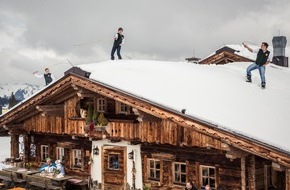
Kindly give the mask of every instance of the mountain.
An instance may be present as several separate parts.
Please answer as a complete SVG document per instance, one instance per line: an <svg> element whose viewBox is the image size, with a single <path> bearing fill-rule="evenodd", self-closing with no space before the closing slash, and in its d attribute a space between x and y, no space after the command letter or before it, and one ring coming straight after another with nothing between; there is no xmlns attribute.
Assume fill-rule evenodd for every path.
<svg viewBox="0 0 290 190"><path fill-rule="evenodd" d="M12 92L13 92L17 100L22 100L27 98L38 91L40 88L40 86L36 85L26 84L28 83L21 84L17 83L11 84L7 84L8 83L4 84L0 84L0 98L2 101L1 100L0 105L4 100L9 98L10 97Z"/></svg>

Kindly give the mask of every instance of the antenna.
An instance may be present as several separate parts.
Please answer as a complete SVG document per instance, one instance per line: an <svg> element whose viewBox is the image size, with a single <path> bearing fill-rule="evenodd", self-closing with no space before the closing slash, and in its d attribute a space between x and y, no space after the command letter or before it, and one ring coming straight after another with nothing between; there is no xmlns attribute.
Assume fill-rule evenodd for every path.
<svg viewBox="0 0 290 190"><path fill-rule="evenodd" d="M70 59L67 59L68 63L73 67L75 66L68 60Z"/></svg>
<svg viewBox="0 0 290 190"><path fill-rule="evenodd" d="M195 57L195 49L193 47L193 57Z"/></svg>

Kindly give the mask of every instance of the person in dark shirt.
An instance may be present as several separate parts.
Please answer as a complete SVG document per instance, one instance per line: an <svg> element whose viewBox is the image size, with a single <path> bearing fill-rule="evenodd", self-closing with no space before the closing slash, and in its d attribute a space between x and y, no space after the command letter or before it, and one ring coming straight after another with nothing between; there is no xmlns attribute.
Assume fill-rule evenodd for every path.
<svg viewBox="0 0 290 190"><path fill-rule="evenodd" d="M268 43L264 42L262 42L261 47L260 49L256 49L254 50L247 45L243 43L244 47L248 49L250 52L257 53L257 56L256 61L247 68L247 77L246 81L248 82L252 82L251 73L252 70L258 69L260 74L261 82L261 87L264 88L266 87L265 72L265 66L271 62L272 60L272 54L267 50L268 46Z"/></svg>
<svg viewBox="0 0 290 190"><path fill-rule="evenodd" d="M114 37L114 41L113 46L111 52L111 60L114 60L115 59L114 55L116 50L117 50L117 53L118 59L122 59L121 52L121 48L124 43L124 39L123 30L124 29L120 28L119 27L118 32Z"/></svg>
<svg viewBox="0 0 290 190"><path fill-rule="evenodd" d="M45 84L47 85L51 83L51 82L55 80L55 78L53 74L49 72L49 69L47 68L45 68L45 73L41 75L37 73L37 72L36 70L33 74L37 77L40 78L44 78L45 80Z"/></svg>

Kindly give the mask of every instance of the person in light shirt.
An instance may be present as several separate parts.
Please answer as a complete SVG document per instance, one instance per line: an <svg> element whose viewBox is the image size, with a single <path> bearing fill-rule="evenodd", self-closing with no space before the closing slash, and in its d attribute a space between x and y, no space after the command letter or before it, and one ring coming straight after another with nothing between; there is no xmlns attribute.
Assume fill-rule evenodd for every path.
<svg viewBox="0 0 290 190"><path fill-rule="evenodd" d="M53 74L51 73L50 72L48 68L45 68L45 73L40 75L37 71L33 72L34 76L38 77L39 78L44 78L45 80L45 84L47 85L51 83L51 82L55 80L55 78Z"/></svg>
<svg viewBox="0 0 290 190"><path fill-rule="evenodd" d="M60 160L56 160L56 162L55 160L56 166L57 171L58 169L59 175L64 176L65 174L64 168L63 165L62 165Z"/></svg>
<svg viewBox="0 0 290 190"><path fill-rule="evenodd" d="M244 47L253 53L257 53L257 57L254 63L250 65L247 69L246 74L247 72L247 76L246 82L252 82L251 73L251 71L258 69L259 71L260 76L261 80L261 87L264 89L266 86L265 72L266 66L267 65L272 61L272 57L273 57L269 50L267 49L268 47L268 43L264 42L262 42L261 47L260 49L253 49L251 48L247 45L243 43Z"/></svg>

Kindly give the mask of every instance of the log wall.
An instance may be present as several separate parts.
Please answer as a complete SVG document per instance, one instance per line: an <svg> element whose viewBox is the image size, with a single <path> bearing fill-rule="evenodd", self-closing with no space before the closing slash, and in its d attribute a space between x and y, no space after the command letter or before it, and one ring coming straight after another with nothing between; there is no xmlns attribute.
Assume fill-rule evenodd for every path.
<svg viewBox="0 0 290 190"><path fill-rule="evenodd" d="M165 144L169 144L178 146L179 145L190 147L198 146L199 147L206 147L218 149L222 149L221 145L221 141L214 138L200 133L188 128L185 128L167 120L161 120L160 122L158 121L150 122L150 121L139 123L110 122L107 129L111 137L119 137L125 140L139 139L140 142L156 143Z"/></svg>
<svg viewBox="0 0 290 190"><path fill-rule="evenodd" d="M173 167L174 162L186 163L187 172L187 181L192 181L199 189L201 185L200 180L200 165L215 167L216 171L216 187L221 187L228 189L241 189L241 180L240 159L236 159L231 161L225 157L225 152L219 150L211 149L204 148L194 147L190 149L183 147L176 148L173 146L167 145L163 145L151 144L149 145L143 145L141 146L143 165L143 178L145 183L150 183L153 189L183 189L185 184L175 184L173 181L174 174ZM160 181L153 181L148 179L148 167L149 169L148 160L150 159L156 159L160 160L161 167L162 169L161 174Z"/></svg>

